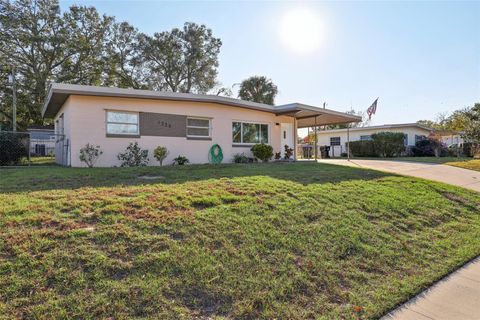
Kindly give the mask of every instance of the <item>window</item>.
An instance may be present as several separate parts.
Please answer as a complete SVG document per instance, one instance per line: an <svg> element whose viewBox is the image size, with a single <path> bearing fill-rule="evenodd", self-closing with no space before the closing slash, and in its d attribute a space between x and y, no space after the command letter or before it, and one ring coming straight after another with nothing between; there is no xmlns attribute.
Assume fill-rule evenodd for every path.
<svg viewBox="0 0 480 320"><path fill-rule="evenodd" d="M269 141L269 131L268 124L251 123L241 122L232 122L232 139L233 143L244 144L252 144L263 143L267 144Z"/></svg>
<svg viewBox="0 0 480 320"><path fill-rule="evenodd" d="M196 118L191 117L187 118L187 136L190 137L206 137L206 138L210 137L210 119L206 118Z"/></svg>
<svg viewBox="0 0 480 320"><path fill-rule="evenodd" d="M367 141L372 140L372 139L371 135L361 135L360 138L361 141Z"/></svg>
<svg viewBox="0 0 480 320"><path fill-rule="evenodd" d="M404 146L408 146L408 134L404 134Z"/></svg>
<svg viewBox="0 0 480 320"><path fill-rule="evenodd" d="M415 135L415 143L420 142L418 141L426 140L426 136L422 135Z"/></svg>
<svg viewBox="0 0 480 320"><path fill-rule="evenodd" d="M341 141L340 137L330 137L330 146L339 146L341 145Z"/></svg>
<svg viewBox="0 0 480 320"><path fill-rule="evenodd" d="M123 112L111 111L107 111L107 134L130 135L139 135L139 117L137 113Z"/></svg>

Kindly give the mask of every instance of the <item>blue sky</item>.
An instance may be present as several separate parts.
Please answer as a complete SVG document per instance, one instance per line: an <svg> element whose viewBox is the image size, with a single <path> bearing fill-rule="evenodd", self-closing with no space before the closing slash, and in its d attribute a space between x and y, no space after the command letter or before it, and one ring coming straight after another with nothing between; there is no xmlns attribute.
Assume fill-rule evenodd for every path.
<svg viewBox="0 0 480 320"><path fill-rule="evenodd" d="M182 26L184 22L190 21L207 25L223 43L220 56L219 81L225 86L231 86L252 75L266 75L278 85L280 93L275 104L298 102L321 106L325 100L331 110L346 111L352 107L356 110L366 110L375 98L379 97L377 113L372 120L372 124L413 122L422 119L434 119L439 112L448 112L480 102L480 1L466 2L233 2L91 1L66 1L60 1L63 9L72 4L94 5L100 12L115 16L119 21L128 21L141 31L149 34ZM285 17L298 10L309 13L318 21L318 46L310 52L298 52L289 47L288 43L297 39L285 37Z"/></svg>

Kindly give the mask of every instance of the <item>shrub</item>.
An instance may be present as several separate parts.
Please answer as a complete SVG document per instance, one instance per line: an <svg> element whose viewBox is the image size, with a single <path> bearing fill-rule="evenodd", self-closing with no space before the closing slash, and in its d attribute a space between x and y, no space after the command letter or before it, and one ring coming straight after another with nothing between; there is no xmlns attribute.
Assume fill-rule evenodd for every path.
<svg viewBox="0 0 480 320"><path fill-rule="evenodd" d="M431 156L442 157L448 155L448 148L444 143L437 139L432 138L428 138L423 140L417 141L415 145L412 149L414 156Z"/></svg>
<svg viewBox="0 0 480 320"><path fill-rule="evenodd" d="M85 146L80 149L80 161L84 162L89 168L92 168L100 156L100 155L104 153L102 152L99 145L95 146L88 143Z"/></svg>
<svg viewBox="0 0 480 320"><path fill-rule="evenodd" d="M28 157L28 141L29 137L28 134L15 133L7 132L0 132L0 166L13 165L19 164L24 157Z"/></svg>
<svg viewBox="0 0 480 320"><path fill-rule="evenodd" d="M274 156L275 161L276 160L280 160L281 158L281 152L276 152Z"/></svg>
<svg viewBox="0 0 480 320"><path fill-rule="evenodd" d="M154 149L154 156L157 161L159 161L160 165L161 167L162 165L164 160L165 160L169 153L166 147L160 146L158 146L158 147Z"/></svg>
<svg viewBox="0 0 480 320"><path fill-rule="evenodd" d="M457 144L453 144L449 146L448 147L448 156L453 157L457 156L462 155L462 148Z"/></svg>
<svg viewBox="0 0 480 320"><path fill-rule="evenodd" d="M478 144L470 142L466 142L462 144L463 153L464 155L469 157L480 158L480 144Z"/></svg>
<svg viewBox="0 0 480 320"><path fill-rule="evenodd" d="M188 157L187 159L185 156L180 155L178 156L177 157L173 159L173 164L176 165L184 165L189 163Z"/></svg>
<svg viewBox="0 0 480 320"><path fill-rule="evenodd" d="M261 143L263 144L255 144L251 149L252 152L255 157L263 162L268 162L273 156L273 150L272 146L265 144Z"/></svg>
<svg viewBox="0 0 480 320"><path fill-rule="evenodd" d="M236 163L247 163L249 162L249 158L243 153L238 153L233 155L233 162Z"/></svg>
<svg viewBox="0 0 480 320"><path fill-rule="evenodd" d="M364 140L362 141L351 141L349 144L350 154L354 156L361 157L376 157L377 155L374 148L374 144L372 140Z"/></svg>
<svg viewBox="0 0 480 320"><path fill-rule="evenodd" d="M382 157L390 157L402 155L400 154L405 151L405 147L404 142L405 135L403 133L395 132L381 132L372 134L372 139L375 152L377 156Z"/></svg>
<svg viewBox="0 0 480 320"><path fill-rule="evenodd" d="M126 147L126 152L118 154L117 158L122 161L121 167L131 167L146 166L148 163L148 150L142 150L138 144L138 142L131 143Z"/></svg>
<svg viewBox="0 0 480 320"><path fill-rule="evenodd" d="M289 159L293 156L293 148L291 148L287 145L284 146L285 150L284 158L288 160Z"/></svg>

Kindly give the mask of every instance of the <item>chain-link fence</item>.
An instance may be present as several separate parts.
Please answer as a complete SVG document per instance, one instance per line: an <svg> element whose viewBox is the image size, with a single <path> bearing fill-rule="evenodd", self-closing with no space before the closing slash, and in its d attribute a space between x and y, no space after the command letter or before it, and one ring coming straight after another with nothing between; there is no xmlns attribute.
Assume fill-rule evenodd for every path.
<svg viewBox="0 0 480 320"><path fill-rule="evenodd" d="M0 166L21 166L44 165L52 165L57 164L62 165L66 165L65 159L67 158L68 150L68 145L65 141L64 135L56 134L52 132L45 132L40 134L37 132L24 132L0 131Z"/></svg>

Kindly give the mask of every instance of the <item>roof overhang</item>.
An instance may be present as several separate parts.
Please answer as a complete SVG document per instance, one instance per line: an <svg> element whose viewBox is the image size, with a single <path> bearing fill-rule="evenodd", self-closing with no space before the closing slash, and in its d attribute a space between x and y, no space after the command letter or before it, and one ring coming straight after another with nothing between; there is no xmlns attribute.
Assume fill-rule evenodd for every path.
<svg viewBox="0 0 480 320"><path fill-rule="evenodd" d="M275 114L279 116L284 115L296 118L298 128L334 124L357 122L362 121L361 117L331 110L297 103L275 106L214 95L202 95L198 94L143 90L93 86L54 83L49 88L46 100L42 109L42 116L46 118L54 118L70 95L82 96L117 97L125 98L159 100L186 101L221 104L236 107L251 109Z"/></svg>
<svg viewBox="0 0 480 320"><path fill-rule="evenodd" d="M362 121L362 117L328 109L316 107L298 103L288 104L289 105L278 106L276 109L276 115L291 115L297 119L297 127L301 128L319 126L331 124L342 124Z"/></svg>
<svg viewBox="0 0 480 320"><path fill-rule="evenodd" d="M270 105L213 95L207 95L161 91L157 91L134 89L129 89L110 87L91 86L55 83L50 86L42 111L42 116L46 118L51 118L55 116L70 95L83 96L116 97L139 99L159 100L186 101L210 103L214 103L257 110L274 113L275 107Z"/></svg>

